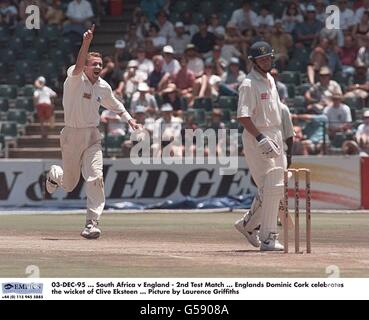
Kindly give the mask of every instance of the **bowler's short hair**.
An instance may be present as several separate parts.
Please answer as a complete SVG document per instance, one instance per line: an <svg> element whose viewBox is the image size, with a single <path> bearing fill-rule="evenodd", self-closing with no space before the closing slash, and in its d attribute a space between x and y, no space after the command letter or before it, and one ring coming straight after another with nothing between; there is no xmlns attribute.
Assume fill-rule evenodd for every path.
<svg viewBox="0 0 369 320"><path fill-rule="evenodd" d="M100 53L96 52L89 52L86 57L85 65L87 65L89 60L90 59L94 57L99 58L103 59L102 58L102 55Z"/></svg>

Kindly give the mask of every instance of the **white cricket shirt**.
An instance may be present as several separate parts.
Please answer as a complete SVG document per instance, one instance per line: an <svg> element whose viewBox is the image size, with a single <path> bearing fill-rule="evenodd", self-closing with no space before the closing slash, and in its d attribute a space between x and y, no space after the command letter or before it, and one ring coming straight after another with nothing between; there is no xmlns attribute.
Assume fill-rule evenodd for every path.
<svg viewBox="0 0 369 320"><path fill-rule="evenodd" d="M92 84L84 73L75 76L71 75L75 67L74 65L68 69L67 78L64 83L64 87L63 102L65 125L74 128L98 127L100 120L99 112L99 107L102 106L116 113L123 113L121 117L125 122L133 118L131 116L127 111L121 102L114 97L111 87L106 81L100 78L97 80L95 84Z"/></svg>
<svg viewBox="0 0 369 320"><path fill-rule="evenodd" d="M280 101L277 89L273 77L268 73L266 78L253 69L252 70L243 81L239 89L239 96L237 116L238 118L249 117L257 129L263 129L276 127L280 128L281 124L281 116Z"/></svg>

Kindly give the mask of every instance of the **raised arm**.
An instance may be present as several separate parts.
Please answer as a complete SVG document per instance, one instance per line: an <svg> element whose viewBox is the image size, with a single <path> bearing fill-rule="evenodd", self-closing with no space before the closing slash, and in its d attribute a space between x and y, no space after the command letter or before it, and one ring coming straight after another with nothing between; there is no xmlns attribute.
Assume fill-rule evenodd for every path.
<svg viewBox="0 0 369 320"><path fill-rule="evenodd" d="M83 72L87 56L91 42L93 38L93 34L95 29L95 25L92 25L91 29L90 29L84 33L83 37L83 41L78 55L75 67L73 71L72 75L78 75Z"/></svg>

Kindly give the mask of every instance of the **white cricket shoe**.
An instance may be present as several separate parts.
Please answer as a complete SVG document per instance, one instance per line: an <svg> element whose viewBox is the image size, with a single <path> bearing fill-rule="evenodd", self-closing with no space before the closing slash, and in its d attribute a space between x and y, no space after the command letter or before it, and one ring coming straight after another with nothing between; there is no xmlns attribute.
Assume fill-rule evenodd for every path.
<svg viewBox="0 0 369 320"><path fill-rule="evenodd" d="M46 182L46 188L47 192L51 194L55 192L58 187L59 186L60 186L62 181L63 171L61 167L56 165L52 165L47 175Z"/></svg>
<svg viewBox="0 0 369 320"><path fill-rule="evenodd" d="M284 247L278 240L278 234L274 233L270 233L268 239L264 241L261 242L260 251L284 251Z"/></svg>
<svg viewBox="0 0 369 320"><path fill-rule="evenodd" d="M97 227L98 223L98 222L94 220L89 220L91 221L87 221L84 229L82 230L81 235L83 237L87 239L95 239L99 238L101 234L101 230Z"/></svg>
<svg viewBox="0 0 369 320"><path fill-rule="evenodd" d="M255 247L260 247L261 243L259 239L259 230L255 229L251 231L246 230L246 227L248 219L249 219L247 213L244 217L237 221L236 221L234 225L237 230L244 235L249 242L249 243Z"/></svg>

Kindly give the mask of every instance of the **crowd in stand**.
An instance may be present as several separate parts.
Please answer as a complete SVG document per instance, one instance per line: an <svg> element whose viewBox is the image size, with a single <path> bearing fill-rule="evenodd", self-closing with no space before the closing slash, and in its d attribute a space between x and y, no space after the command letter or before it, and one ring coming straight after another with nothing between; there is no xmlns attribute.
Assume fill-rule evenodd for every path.
<svg viewBox="0 0 369 320"><path fill-rule="evenodd" d="M112 87L116 95L143 125L151 132L155 132L155 126L166 124L164 135L176 134L183 135L183 130L178 130L178 123L184 128L237 128L236 116L238 88L250 70L248 51L251 44L258 40L268 41L275 50L275 68L271 71L276 81L281 100L290 108L295 126L295 154L313 154L326 153L328 146L349 153L369 152L369 112L365 111L369 104L369 0L351 1L346 0L330 1L321 0L301 1L297 0L263 1L225 1L141 0L121 38L114 43L114 55L105 57L102 76ZM24 21L25 16L24 9L28 4L40 4L44 23L62 25L65 35L71 32L81 32L97 19L88 0L73 0L62 10L63 3L58 0L49 1L27 0L0 0L0 23L13 27L17 20ZM102 119L108 126L107 134L125 137L130 131L116 117L108 112L102 112ZM326 13L325 9L328 4L336 4L340 10L340 29L330 29L325 26ZM103 14L107 1L93 1L99 13ZM121 140L124 154L133 143ZM157 152L158 146L153 146L153 152Z"/></svg>

